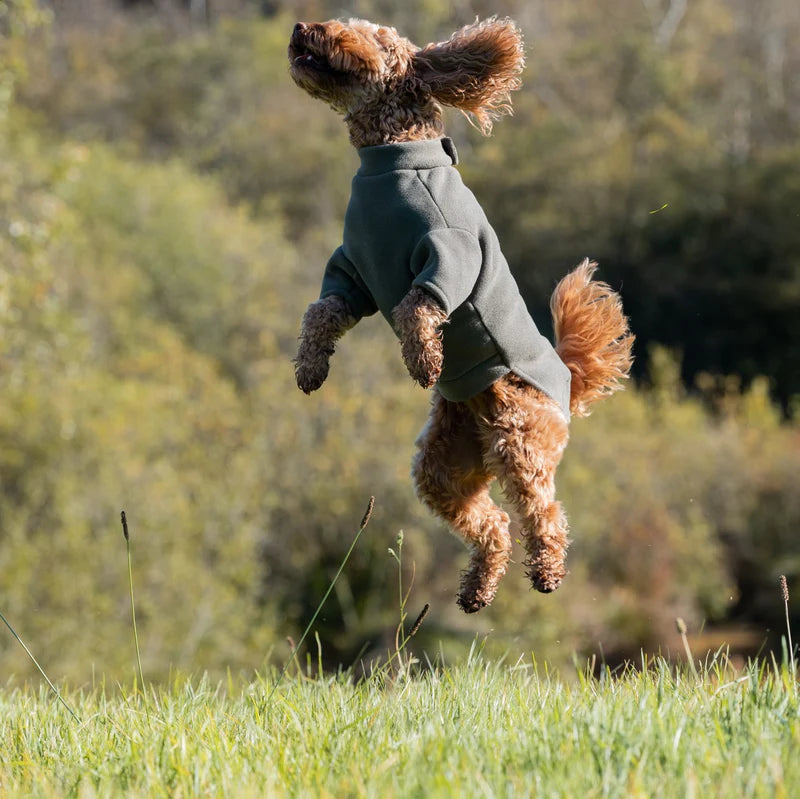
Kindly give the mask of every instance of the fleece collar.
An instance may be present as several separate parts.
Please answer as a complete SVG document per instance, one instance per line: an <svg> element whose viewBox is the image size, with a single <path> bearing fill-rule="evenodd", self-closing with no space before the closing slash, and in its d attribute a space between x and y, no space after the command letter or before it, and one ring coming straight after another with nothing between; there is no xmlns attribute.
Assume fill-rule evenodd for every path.
<svg viewBox="0 0 800 799"><path fill-rule="evenodd" d="M358 171L358 176L370 176L398 170L414 170L456 165L458 161L456 150L451 138L445 137L439 139L407 142L363 147L358 150L362 165Z"/></svg>

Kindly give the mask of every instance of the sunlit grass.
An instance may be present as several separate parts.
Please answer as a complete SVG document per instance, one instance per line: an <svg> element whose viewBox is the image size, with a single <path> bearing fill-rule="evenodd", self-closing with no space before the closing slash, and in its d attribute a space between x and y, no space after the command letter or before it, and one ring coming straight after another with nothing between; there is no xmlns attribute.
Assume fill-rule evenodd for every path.
<svg viewBox="0 0 800 799"><path fill-rule="evenodd" d="M694 674L658 661L617 674L558 676L528 660L512 664L485 661L474 655L467 664L418 672L396 666L357 682L349 675L292 674L271 694L279 672L258 675L252 683L211 684L207 679L176 678L171 685L151 689L146 700L139 691L116 687L66 692L84 723L78 726L44 688L0 691L0 793L19 796L79 795L358 796L792 796L800 789L800 717L797 688L787 666L756 664L736 673L720 658Z"/></svg>

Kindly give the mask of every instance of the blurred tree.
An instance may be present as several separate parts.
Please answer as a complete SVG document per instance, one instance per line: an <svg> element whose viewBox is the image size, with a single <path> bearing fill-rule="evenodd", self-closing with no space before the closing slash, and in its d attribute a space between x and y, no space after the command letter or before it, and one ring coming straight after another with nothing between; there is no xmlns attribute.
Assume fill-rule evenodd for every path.
<svg viewBox="0 0 800 799"><path fill-rule="evenodd" d="M0 0L0 136L4 131L4 127L18 82L26 76L28 69L28 52L33 39L49 21L48 15L35 0Z"/></svg>
<svg viewBox="0 0 800 799"><path fill-rule="evenodd" d="M191 668L251 668L305 624L351 540L368 495L378 496L375 518L319 624L329 660L349 662L368 641L373 652L391 640L398 613L394 563L386 551L405 530L405 584L416 573L415 597L434 605L418 642L451 653L493 628L490 649L529 648L558 660L602 646L619 657L669 641L674 615L693 621L733 619L775 628L774 576L785 571L794 598L800 595L795 539L800 442L789 396L798 391L798 150L792 133L798 120L796 9L785 4L621 0L611 5L526 2L394 5L360 1L357 12L395 24L420 42L442 38L477 13L512 13L525 28L530 49L525 88L515 96L516 118L498 123L494 137L483 141L458 114L447 118L462 155L462 171L487 209L540 323L555 280L585 252L601 258L604 277L621 286L640 344L639 368L648 389L627 391L575 426L558 485L574 529L570 582L552 598L531 594L515 563L494 606L476 619L459 614L452 599L465 550L416 504L407 473L414 436L426 417L426 394L410 385L385 324L367 319L341 343L324 391L307 399L294 388L291 362L302 309L315 297L326 255L338 244L350 177L358 164L338 116L296 91L286 75L285 45L293 19L330 17L342 10L324 2L284 2L282 15L264 22L252 5L193 29L185 11L163 3L157 12L124 13L112 0L53 4L56 22L46 38L35 31L36 4L21 2L0 5L29 15L24 26L3 28L3 94L0 173L0 600L44 660L82 681L92 661L112 675L132 664L118 511L124 506L132 522L146 671L158 677L175 664ZM5 671L29 668L11 643L0 638L0 663ZM772 406L763 373L773 378L788 418ZM654 345L665 341L683 353L682 363ZM704 374L709 369L738 375L733 382Z"/></svg>

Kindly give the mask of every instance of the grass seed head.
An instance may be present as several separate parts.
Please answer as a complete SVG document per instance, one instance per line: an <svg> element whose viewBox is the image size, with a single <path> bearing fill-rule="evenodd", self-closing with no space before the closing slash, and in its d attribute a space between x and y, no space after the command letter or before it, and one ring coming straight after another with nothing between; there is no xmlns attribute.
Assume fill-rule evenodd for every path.
<svg viewBox="0 0 800 799"><path fill-rule="evenodd" d="M363 529L368 523L371 517L374 507L375 500L374 496L371 496L368 505L361 522L361 529Z"/></svg>
<svg viewBox="0 0 800 799"><path fill-rule="evenodd" d="M411 629L408 638L412 637L416 634L420 627L430 608L430 604L426 603L415 621Z"/></svg>

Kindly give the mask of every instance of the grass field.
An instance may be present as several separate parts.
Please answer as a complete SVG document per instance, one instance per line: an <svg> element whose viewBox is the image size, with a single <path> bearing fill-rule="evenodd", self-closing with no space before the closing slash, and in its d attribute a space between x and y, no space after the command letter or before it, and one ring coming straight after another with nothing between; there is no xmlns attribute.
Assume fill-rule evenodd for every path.
<svg viewBox="0 0 800 799"><path fill-rule="evenodd" d="M648 668L590 677L585 674L555 675L531 662L496 663L474 655L464 665L416 671L406 665L356 682L351 676L288 675L273 692L278 675L259 676L251 683L211 684L208 680L179 678L146 694L119 686L67 692L65 698L80 719L78 724L47 689L0 690L0 795L7 796L400 796L557 796L580 797L605 796L800 796L800 715L797 686L786 667L762 664L735 673L719 658L696 673L655 660Z"/></svg>

